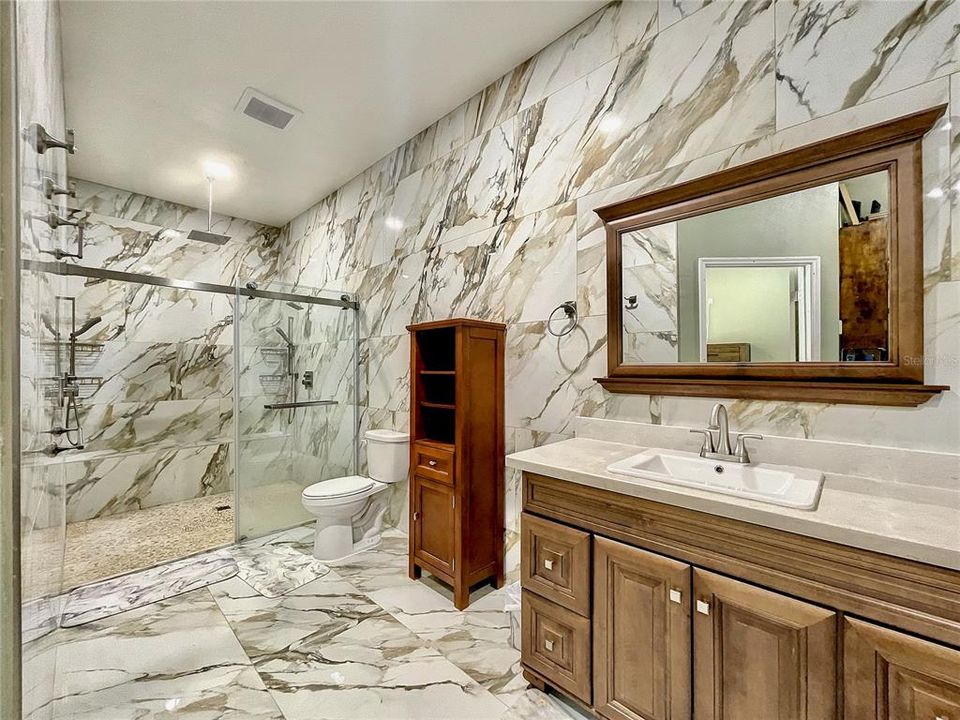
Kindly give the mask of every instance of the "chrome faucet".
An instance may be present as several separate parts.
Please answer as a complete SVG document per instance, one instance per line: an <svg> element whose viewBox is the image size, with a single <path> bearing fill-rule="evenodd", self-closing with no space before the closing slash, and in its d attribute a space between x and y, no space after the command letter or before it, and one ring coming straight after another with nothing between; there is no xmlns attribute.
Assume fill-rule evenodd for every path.
<svg viewBox="0 0 960 720"><path fill-rule="evenodd" d="M735 450L731 450L727 409L722 403L716 403L712 410L708 429L691 429L690 433L698 433L704 435L704 441L700 451L700 457L707 459L720 460L745 464L751 463L745 440L750 439L757 439L762 440L763 436L758 434L742 433L737 434ZM713 432L717 431L717 440L715 444Z"/></svg>

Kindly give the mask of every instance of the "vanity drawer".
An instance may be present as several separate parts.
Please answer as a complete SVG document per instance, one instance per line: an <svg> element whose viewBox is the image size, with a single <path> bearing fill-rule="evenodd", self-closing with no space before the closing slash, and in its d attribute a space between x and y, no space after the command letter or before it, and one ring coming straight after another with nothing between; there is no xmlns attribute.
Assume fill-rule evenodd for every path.
<svg viewBox="0 0 960 720"><path fill-rule="evenodd" d="M556 686L569 692L589 705L592 698L591 669L591 625L589 620L524 589L522 593L522 662Z"/></svg>
<svg viewBox="0 0 960 720"><path fill-rule="evenodd" d="M417 442L414 446L414 470L416 474L450 485L454 485L454 452L430 444Z"/></svg>
<svg viewBox="0 0 960 720"><path fill-rule="evenodd" d="M590 615L591 542L589 533L567 527L523 512L521 519L522 545L521 550L521 583L523 588L536 593L585 617Z"/></svg>

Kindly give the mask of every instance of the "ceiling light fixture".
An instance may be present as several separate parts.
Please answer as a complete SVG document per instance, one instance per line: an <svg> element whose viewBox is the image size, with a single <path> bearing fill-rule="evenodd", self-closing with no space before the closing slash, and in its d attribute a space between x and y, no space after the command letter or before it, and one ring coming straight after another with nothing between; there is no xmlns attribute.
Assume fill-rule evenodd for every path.
<svg viewBox="0 0 960 720"><path fill-rule="evenodd" d="M210 180L219 180L226 179L232 176L232 172L229 166L221 162L213 160L206 160L203 164L204 177Z"/></svg>
<svg viewBox="0 0 960 720"><path fill-rule="evenodd" d="M394 216L390 216L386 218L385 223L386 227L392 230L398 230L403 229L404 225L401 219Z"/></svg>

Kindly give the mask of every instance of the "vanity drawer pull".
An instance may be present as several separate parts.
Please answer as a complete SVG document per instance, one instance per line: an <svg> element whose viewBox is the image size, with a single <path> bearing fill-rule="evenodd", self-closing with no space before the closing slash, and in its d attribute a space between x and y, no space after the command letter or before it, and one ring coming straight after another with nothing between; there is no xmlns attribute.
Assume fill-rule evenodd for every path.
<svg viewBox="0 0 960 720"><path fill-rule="evenodd" d="M669 598L671 602L678 604L682 604L682 594L680 590L675 589L671 588L669 591Z"/></svg>
<svg viewBox="0 0 960 720"><path fill-rule="evenodd" d="M544 641L544 646L547 651L552 652L554 648L554 641L548 639Z"/></svg>
<svg viewBox="0 0 960 720"><path fill-rule="evenodd" d="M437 461L435 460L430 460L429 459L428 464L430 467L434 467L437 465Z"/></svg>
<svg viewBox="0 0 960 720"><path fill-rule="evenodd" d="M706 602L698 599L696 602L696 609L698 613L709 616L710 612L710 605Z"/></svg>
<svg viewBox="0 0 960 720"><path fill-rule="evenodd" d="M548 570L553 570L554 564L553 560L547 559L545 559L543 563L545 569Z"/></svg>

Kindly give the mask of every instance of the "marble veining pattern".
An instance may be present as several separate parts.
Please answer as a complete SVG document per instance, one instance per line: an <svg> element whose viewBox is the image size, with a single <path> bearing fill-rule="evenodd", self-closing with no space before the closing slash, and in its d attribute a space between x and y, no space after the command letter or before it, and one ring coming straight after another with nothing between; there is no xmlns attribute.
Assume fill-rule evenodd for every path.
<svg viewBox="0 0 960 720"><path fill-rule="evenodd" d="M319 578L277 597L265 597L237 576L170 598L76 627L59 629L33 643L25 660L28 668L41 668L54 652L73 670L59 678L52 701L42 708L28 692L27 718L33 720L49 709L52 717L130 720L141 717L254 718L297 720L448 720L453 717L481 720L583 720L583 714L556 697L529 690L518 673L519 652L510 646L505 590L479 590L471 607L461 613L453 609L450 590L430 580L415 582L406 578L405 535L388 530L382 547L360 554ZM305 527L271 535L248 544L278 555L271 567L287 562L287 552L310 553L313 528Z"/></svg>
<svg viewBox="0 0 960 720"><path fill-rule="evenodd" d="M227 552L235 561L239 569L238 576L248 585L265 597L279 597L328 573L328 567L308 554L303 553L284 545L266 545L254 541L230 548Z"/></svg>
<svg viewBox="0 0 960 720"><path fill-rule="evenodd" d="M194 590L230 578L238 573L237 562L225 551L216 551L208 554L187 558L136 573L83 586L74 590L67 596L60 622L60 627L72 627L92 622Z"/></svg>

